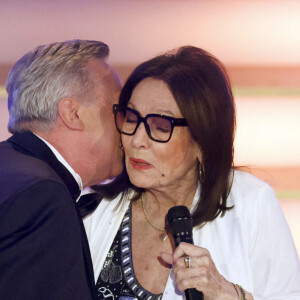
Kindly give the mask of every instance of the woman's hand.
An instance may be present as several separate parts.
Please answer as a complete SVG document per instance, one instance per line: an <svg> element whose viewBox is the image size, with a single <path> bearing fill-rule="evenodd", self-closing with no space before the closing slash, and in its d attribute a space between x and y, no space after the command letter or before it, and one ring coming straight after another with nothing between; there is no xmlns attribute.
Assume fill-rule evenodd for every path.
<svg viewBox="0 0 300 300"><path fill-rule="evenodd" d="M228 299L239 299L232 283L226 280L217 270L208 250L194 245L181 242L172 255L168 253L162 253L161 257L166 263L174 265L175 280L179 290L183 291L189 288L194 288L203 293L205 300ZM187 268L184 261L184 255L189 255L191 258L191 266Z"/></svg>

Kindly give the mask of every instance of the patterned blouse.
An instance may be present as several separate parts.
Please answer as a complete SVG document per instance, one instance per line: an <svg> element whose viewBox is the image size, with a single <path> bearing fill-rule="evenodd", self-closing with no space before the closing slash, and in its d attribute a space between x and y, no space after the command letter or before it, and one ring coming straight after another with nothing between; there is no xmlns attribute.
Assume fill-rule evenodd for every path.
<svg viewBox="0 0 300 300"><path fill-rule="evenodd" d="M132 210L130 205L125 215L106 258L105 262L101 271L96 285L97 293L97 299L102 300L135 300L139 299L148 300L159 300L162 298L162 294L157 295L153 294L146 290L140 285L135 276L133 265L131 246L131 214Z"/></svg>

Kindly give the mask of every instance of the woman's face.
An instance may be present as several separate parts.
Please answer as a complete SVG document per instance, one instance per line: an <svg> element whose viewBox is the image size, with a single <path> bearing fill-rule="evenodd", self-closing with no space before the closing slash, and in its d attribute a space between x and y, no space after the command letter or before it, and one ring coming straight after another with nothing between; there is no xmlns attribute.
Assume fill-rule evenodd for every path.
<svg viewBox="0 0 300 300"><path fill-rule="evenodd" d="M181 127L175 126L171 139L166 143L161 143L151 140L148 136L143 123L141 123L133 136L122 135L122 141L125 152L125 159L127 171L131 181L136 186L148 189L159 189L165 187L169 188L183 186L187 183L195 182L197 175L197 158L201 159L201 153L197 144L191 137L187 127ZM150 78L147 78L140 82L133 91L128 107L132 108L139 112L142 117L152 113L165 115L177 118L182 118L182 115L168 87L163 81Z"/></svg>

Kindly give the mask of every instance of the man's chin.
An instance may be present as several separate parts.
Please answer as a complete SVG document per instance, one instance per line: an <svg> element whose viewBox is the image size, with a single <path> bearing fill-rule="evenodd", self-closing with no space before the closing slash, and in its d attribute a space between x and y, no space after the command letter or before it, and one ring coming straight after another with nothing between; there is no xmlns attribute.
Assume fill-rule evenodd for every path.
<svg viewBox="0 0 300 300"><path fill-rule="evenodd" d="M119 159L115 160L115 164L113 165L111 177L116 177L120 175L123 171L124 167L123 160L124 154L122 150L122 155L117 158Z"/></svg>
<svg viewBox="0 0 300 300"><path fill-rule="evenodd" d="M114 171L111 177L115 177L119 176L122 172L124 168L122 161L114 170Z"/></svg>

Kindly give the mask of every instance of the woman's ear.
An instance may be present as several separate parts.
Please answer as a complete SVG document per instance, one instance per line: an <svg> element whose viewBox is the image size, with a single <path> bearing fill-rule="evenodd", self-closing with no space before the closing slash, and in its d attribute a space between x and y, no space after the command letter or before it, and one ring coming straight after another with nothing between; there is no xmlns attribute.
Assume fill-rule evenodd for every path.
<svg viewBox="0 0 300 300"><path fill-rule="evenodd" d="M61 99L58 105L58 114L63 123L69 128L73 130L78 130L82 131L84 129L84 125L80 116L80 108L82 104L77 100L73 98L65 98Z"/></svg>
<svg viewBox="0 0 300 300"><path fill-rule="evenodd" d="M203 157L202 152L200 148L201 147L199 147L197 155L197 159L200 164L202 164Z"/></svg>

